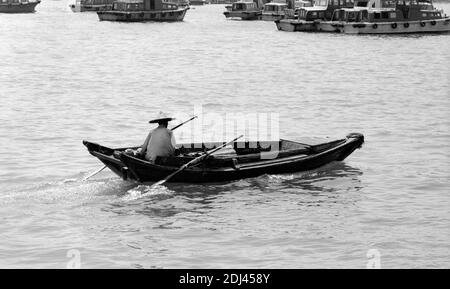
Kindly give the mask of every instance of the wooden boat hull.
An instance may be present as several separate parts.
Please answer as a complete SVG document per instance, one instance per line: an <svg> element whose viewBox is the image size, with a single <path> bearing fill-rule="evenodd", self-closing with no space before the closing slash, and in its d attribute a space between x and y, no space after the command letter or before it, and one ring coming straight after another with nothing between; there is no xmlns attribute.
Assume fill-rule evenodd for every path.
<svg viewBox="0 0 450 289"><path fill-rule="evenodd" d="M394 22L370 23L347 23L341 24L339 29L341 33L352 34L395 34L418 33L429 33L450 32L450 17L432 20L412 21Z"/></svg>
<svg viewBox="0 0 450 289"><path fill-rule="evenodd" d="M244 20L259 20L261 16L262 12L260 11L225 11L224 14L226 18L232 18Z"/></svg>
<svg viewBox="0 0 450 289"><path fill-rule="evenodd" d="M282 31L291 32L312 32L317 30L317 22L292 19L284 19L275 21L278 30Z"/></svg>
<svg viewBox="0 0 450 289"><path fill-rule="evenodd" d="M35 11L35 7L41 2L39 1L35 2L25 3L18 3L6 4L4 5L0 4L0 13L34 13Z"/></svg>
<svg viewBox="0 0 450 289"><path fill-rule="evenodd" d="M116 149L111 148L87 141L83 141L83 143L87 148L90 154L96 157L106 166L113 172L120 177L124 179L127 179L126 167L122 161L117 157L116 158L117 154L123 152L127 148L114 148ZM116 151L116 156L114 155Z"/></svg>
<svg viewBox="0 0 450 289"><path fill-rule="evenodd" d="M233 165L225 165L221 167L216 167L204 164L197 167L189 168L175 175L170 181L171 182L201 183L214 182L223 182L259 176L265 174L276 174L300 172L314 169L335 161L342 161L356 149L360 147L364 143L364 138L362 134L349 134L346 139L331 142L310 147L311 149L320 152L308 154L302 153L280 157L272 159L261 159L248 162L237 163L233 161ZM120 157L125 167L122 171L122 177L127 177L142 182L154 182L162 179L179 168L179 166L169 166L154 164L138 158L122 153Z"/></svg>
<svg viewBox="0 0 450 289"><path fill-rule="evenodd" d="M175 10L168 10L146 11L101 11L97 12L100 21L108 21L131 22L145 22L149 21L160 22L168 22L183 21L185 15L188 8L180 8Z"/></svg>

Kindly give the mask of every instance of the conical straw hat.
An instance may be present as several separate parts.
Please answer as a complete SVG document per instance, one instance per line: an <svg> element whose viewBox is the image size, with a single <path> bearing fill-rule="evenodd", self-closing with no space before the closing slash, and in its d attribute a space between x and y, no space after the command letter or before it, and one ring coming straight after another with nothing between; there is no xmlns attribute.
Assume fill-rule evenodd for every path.
<svg viewBox="0 0 450 289"><path fill-rule="evenodd" d="M170 121L175 119L167 114L161 111L160 111L157 116L153 119L148 122L151 123L157 123L161 121Z"/></svg>

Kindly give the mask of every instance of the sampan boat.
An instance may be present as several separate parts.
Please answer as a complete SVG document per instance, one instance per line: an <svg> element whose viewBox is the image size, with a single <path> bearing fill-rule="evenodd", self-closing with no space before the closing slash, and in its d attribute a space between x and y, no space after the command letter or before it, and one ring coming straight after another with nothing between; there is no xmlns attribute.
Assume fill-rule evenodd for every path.
<svg viewBox="0 0 450 289"><path fill-rule="evenodd" d="M312 145L286 140L281 140L277 142L235 142L232 149L227 150L227 152L214 154L199 164L189 167L172 177L169 181L174 182L199 183L229 181L259 176L265 174L275 174L290 173L311 170L335 161L342 161L356 149L361 147L364 141L364 135L357 133L353 133L348 135L343 139ZM141 182L148 182L159 181L175 171L205 151L217 147L223 143L182 144L178 145L179 155L171 157L158 157L154 163L149 162L144 159L125 153L126 148L113 149L86 141L83 141L89 152L96 157L115 173L124 179L135 180Z"/></svg>

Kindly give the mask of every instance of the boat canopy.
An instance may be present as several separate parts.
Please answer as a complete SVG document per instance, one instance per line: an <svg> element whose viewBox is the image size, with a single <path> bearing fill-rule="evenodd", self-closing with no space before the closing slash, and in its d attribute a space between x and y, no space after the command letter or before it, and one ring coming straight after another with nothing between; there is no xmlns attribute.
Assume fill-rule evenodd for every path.
<svg viewBox="0 0 450 289"><path fill-rule="evenodd" d="M232 4L232 9L235 10L241 10L252 9L256 9L257 7L256 3L248 1L240 1Z"/></svg>
<svg viewBox="0 0 450 289"><path fill-rule="evenodd" d="M267 6L287 6L287 4L285 3L277 3L271 2L264 5Z"/></svg>
<svg viewBox="0 0 450 289"><path fill-rule="evenodd" d="M303 7L299 9L304 10L308 12L319 11L326 11L327 9L327 7L323 6L315 6L311 7Z"/></svg>

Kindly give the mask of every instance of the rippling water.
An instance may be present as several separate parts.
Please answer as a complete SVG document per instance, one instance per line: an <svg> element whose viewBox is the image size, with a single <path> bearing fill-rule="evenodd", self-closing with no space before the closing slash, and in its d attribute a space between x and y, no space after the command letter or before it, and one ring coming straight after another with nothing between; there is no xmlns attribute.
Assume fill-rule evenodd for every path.
<svg viewBox="0 0 450 289"><path fill-rule="evenodd" d="M190 9L183 23L121 23L99 22L95 13L71 13L67 1L44 0L33 15L0 15L0 139L0 219L0 267L66 267L68 249L79 249L82 267L134 267L138 268L211 267L366 267L368 249L376 249L380 253L381 267L448 267L450 258L449 150L450 104L450 35L366 36L279 32L272 22L225 21L223 5L212 5ZM280 137L296 140L306 136L340 138L351 132L365 133L367 143L345 160L308 173L269 175L230 183L201 185L171 184L152 191L149 186L125 182L107 171L86 182L80 181L83 176L99 167L99 162L88 154L80 140L87 139L113 146L132 145L142 142L149 127L146 121L161 108L174 112L191 113L195 104L202 104L205 112L276 112L280 114ZM436 3L450 14L450 3ZM190 126L184 126L176 134L187 134ZM214 133L205 126L205 135Z"/></svg>

